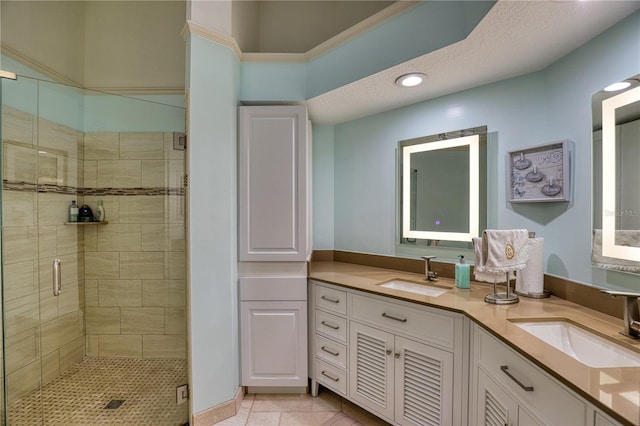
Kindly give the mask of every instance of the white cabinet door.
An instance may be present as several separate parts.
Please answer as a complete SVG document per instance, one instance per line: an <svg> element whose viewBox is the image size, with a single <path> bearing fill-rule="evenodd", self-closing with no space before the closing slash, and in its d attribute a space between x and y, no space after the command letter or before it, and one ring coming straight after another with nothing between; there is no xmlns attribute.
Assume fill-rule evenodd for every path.
<svg viewBox="0 0 640 426"><path fill-rule="evenodd" d="M261 302L241 302L242 356L242 386L307 386L307 324L306 320L307 312L307 302L297 302L284 301L270 302Z"/></svg>
<svg viewBox="0 0 640 426"><path fill-rule="evenodd" d="M239 261L305 261L307 257L309 220L308 165L309 147L307 129L308 121L306 109L301 106L251 106L240 108L239 151L239 205L240 211L239 238Z"/></svg>
<svg viewBox="0 0 640 426"><path fill-rule="evenodd" d="M356 322L351 321L349 345L350 356L349 365L349 397L362 406L388 419L393 419L394 413L394 335Z"/></svg>
<svg viewBox="0 0 640 426"><path fill-rule="evenodd" d="M475 424L487 426L517 426L517 421L518 407L516 401L512 398L490 379L482 369L478 369L477 405L477 411Z"/></svg>
<svg viewBox="0 0 640 426"><path fill-rule="evenodd" d="M404 425L426 426L431 425L453 425L453 354L433 347L396 336L394 349L395 367L395 422Z"/></svg>

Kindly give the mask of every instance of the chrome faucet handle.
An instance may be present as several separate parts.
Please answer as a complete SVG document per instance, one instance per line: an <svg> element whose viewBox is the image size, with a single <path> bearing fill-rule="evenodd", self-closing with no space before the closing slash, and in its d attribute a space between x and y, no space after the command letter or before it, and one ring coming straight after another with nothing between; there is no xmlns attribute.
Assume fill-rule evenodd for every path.
<svg viewBox="0 0 640 426"><path fill-rule="evenodd" d="M422 256L422 259L426 260L425 265L425 280L430 281L437 281L438 274L436 272L432 271L431 270L431 265L430 261L438 256L432 255L428 255L426 256Z"/></svg>
<svg viewBox="0 0 640 426"><path fill-rule="evenodd" d="M623 314L624 330L619 333L635 339L640 339L640 310L638 304L638 300L640 297L640 293L632 292L609 290L602 290L600 291L613 297L624 297L623 306Z"/></svg>

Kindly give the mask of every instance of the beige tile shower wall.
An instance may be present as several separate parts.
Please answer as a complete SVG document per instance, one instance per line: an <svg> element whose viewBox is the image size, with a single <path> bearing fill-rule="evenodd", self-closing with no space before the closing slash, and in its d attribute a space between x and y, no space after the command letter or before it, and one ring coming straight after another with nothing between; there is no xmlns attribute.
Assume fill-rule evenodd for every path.
<svg viewBox="0 0 640 426"><path fill-rule="evenodd" d="M184 222L184 197L179 195L145 195L151 190L162 188L181 188L184 171L184 153L172 149L172 133L85 133L84 172L84 188L110 188L109 195L99 196L85 196L84 201L95 210L98 200L103 200L108 225L84 226L85 294L86 316L86 351L89 356L112 357L186 358L186 288ZM127 195L117 195L126 189Z"/></svg>
<svg viewBox="0 0 640 426"><path fill-rule="evenodd" d="M3 106L3 178L6 183L3 189L4 284L5 314L5 350L8 398L12 401L53 379L84 357L84 277L82 247L83 235L81 229L66 225L68 204L77 196L62 191L73 193L82 183L83 133ZM55 257L62 260L62 292L59 297L54 297L52 291L52 264ZM43 192L35 192L36 183Z"/></svg>

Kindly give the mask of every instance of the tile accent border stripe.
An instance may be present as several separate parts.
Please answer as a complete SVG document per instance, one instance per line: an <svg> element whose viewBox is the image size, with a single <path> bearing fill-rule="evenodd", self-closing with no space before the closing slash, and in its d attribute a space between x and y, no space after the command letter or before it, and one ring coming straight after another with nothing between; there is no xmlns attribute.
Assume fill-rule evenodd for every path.
<svg viewBox="0 0 640 426"><path fill-rule="evenodd" d="M14 182L3 179L3 189L6 190L26 192L53 193L81 196L160 196L169 195L184 196L185 192L184 187L172 188L163 187L115 188L78 188L74 187L48 184L38 184L22 182Z"/></svg>

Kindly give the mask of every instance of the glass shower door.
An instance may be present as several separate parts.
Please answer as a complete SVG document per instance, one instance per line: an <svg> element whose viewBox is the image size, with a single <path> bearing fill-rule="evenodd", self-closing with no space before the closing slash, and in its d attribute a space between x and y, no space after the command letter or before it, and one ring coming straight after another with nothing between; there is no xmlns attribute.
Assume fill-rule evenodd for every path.
<svg viewBox="0 0 640 426"><path fill-rule="evenodd" d="M184 130L184 108L154 102L93 92L47 81L21 77L16 81L2 81L3 191L2 195L4 375L7 424L100 424L152 422L156 424L180 424L188 421L188 404L176 405L176 387L187 383L186 362L186 289L184 233L184 152L173 149L173 131ZM67 223L70 202L89 206L95 214L100 201L106 210L106 222ZM60 264L61 292L56 297L53 287L55 261Z"/></svg>
<svg viewBox="0 0 640 426"><path fill-rule="evenodd" d="M2 196L3 318L4 388L5 414L9 424L15 424L17 417L36 424L42 423L41 387L42 383L41 331L41 313L44 306L40 301L40 254L37 203L37 185L38 181L37 162L38 153L37 138L38 82L33 80L12 81L2 79L2 165L3 187ZM23 413L23 407L18 401L30 395L28 408Z"/></svg>

